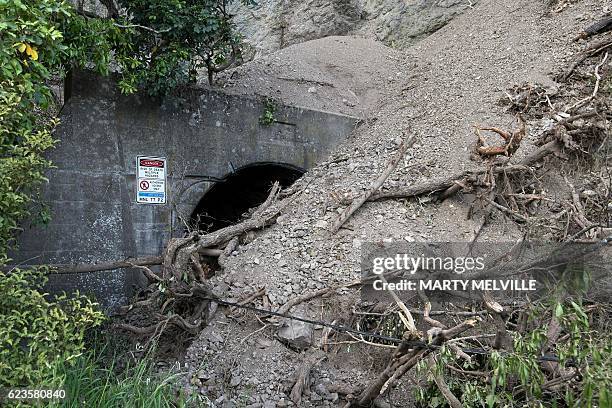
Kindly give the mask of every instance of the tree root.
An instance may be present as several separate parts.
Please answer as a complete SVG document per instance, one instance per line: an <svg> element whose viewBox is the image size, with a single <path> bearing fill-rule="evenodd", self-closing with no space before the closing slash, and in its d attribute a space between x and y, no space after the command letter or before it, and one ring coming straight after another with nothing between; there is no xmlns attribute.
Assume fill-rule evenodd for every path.
<svg viewBox="0 0 612 408"><path fill-rule="evenodd" d="M265 202L256 209L250 218L237 224L229 226L202 236L199 232L192 232L188 237L171 239L168 244L163 259L163 267L164 277L168 277L172 276L176 279L182 279L181 275L185 273L194 276L192 254L196 252L203 254L210 250L213 247L232 242L231 246L228 244L228 254L223 251L224 261L229 253L235 249L236 242L231 241L246 232L263 228L272 224L280 214L279 209L271 208L277 197L281 186L276 182L270 192Z"/></svg>
<svg viewBox="0 0 612 408"><path fill-rule="evenodd" d="M526 123L520 114L516 116L520 127L517 130L510 132L505 131L495 127L475 127L475 131L478 138L476 150L481 156L489 156L504 155L509 157L513 155L520 146L522 140L526 134ZM503 146L487 146L486 142L481 133L481 131L488 131L496 133L504 139L505 143Z"/></svg>

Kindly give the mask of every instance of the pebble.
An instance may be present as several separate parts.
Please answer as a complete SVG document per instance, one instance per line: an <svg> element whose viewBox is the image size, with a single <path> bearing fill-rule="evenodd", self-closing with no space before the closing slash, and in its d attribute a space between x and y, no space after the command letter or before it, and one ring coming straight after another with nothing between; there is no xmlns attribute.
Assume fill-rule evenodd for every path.
<svg viewBox="0 0 612 408"><path fill-rule="evenodd" d="M242 381L242 380L241 376L237 375L233 375L230 381L230 387L237 387Z"/></svg>

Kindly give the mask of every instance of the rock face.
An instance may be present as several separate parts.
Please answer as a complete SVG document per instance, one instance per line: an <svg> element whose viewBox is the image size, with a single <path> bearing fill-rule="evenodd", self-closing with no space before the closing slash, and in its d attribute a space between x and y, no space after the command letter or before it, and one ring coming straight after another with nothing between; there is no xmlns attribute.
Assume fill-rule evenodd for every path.
<svg viewBox="0 0 612 408"><path fill-rule="evenodd" d="M399 47L405 46L437 30L477 1L453 0L338 0L334 1L316 0L260 0L256 6L246 6L237 1L233 5L236 24L255 54L266 54L293 44L328 36L353 34L362 35Z"/></svg>
<svg viewBox="0 0 612 408"><path fill-rule="evenodd" d="M115 0L103 0L105 1L97 0L68 0L77 10L81 10L90 15L94 15L99 17L104 18L108 17L109 7L116 9L118 9L118 7ZM108 4L108 7L106 5L104 4Z"/></svg>

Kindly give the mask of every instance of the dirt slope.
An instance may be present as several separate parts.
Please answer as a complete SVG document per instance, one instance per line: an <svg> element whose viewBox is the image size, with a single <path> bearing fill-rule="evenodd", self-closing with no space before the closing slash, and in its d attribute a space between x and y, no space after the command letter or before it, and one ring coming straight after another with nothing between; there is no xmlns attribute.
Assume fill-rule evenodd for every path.
<svg viewBox="0 0 612 408"><path fill-rule="evenodd" d="M220 75L218 80L226 92L240 94L265 96L290 105L340 113L364 118L376 112L380 103L397 74L402 72L402 53L391 49L376 41L355 37L340 37L334 36L294 45L283 49L271 55L264 56Z"/></svg>
<svg viewBox="0 0 612 408"><path fill-rule="evenodd" d="M482 165L469 159L475 140L473 124L482 124L511 128L515 119L496 104L508 87L525 80L555 87L549 74L566 63L568 58L580 46L570 41L582 28L612 6L610 1L580 1L559 13L549 13L544 1L517 0L513 1L484 0L440 30L398 56L401 60L395 65L379 110L326 162L311 170L298 184L292 203L275 225L249 244L241 246L231 258L225 272L212 279L218 294L235 300L264 286L274 307L300 294L340 282L349 282L359 277L360 247L363 241L400 240L459 241L469 239L478 222L466 218L473 197L462 195L439 204L421 205L417 202L387 201L368 204L359 210L335 236L331 237L327 229L342 207L335 197L353 196L369 185L382 170L404 135L414 134L418 141L386 185L413 183ZM191 346L188 356L193 382L221 406L234 406L238 400L249 406L289 406L287 393L283 386L304 357L280 344L274 337L274 328L260 326L251 314L239 318L240 324L217 313L215 320ZM337 395L329 385L338 382L353 384L370 377L381 368L380 351L356 348L330 357L313 370L314 384L320 391L305 397L304 406L336 406ZM340 317L357 294L346 291L332 300L318 299L293 312L331 321ZM514 224L497 215L494 223L484 231L482 241L517 240L520 235ZM534 148L531 143L542 124L528 123L529 140L525 142L513 160L517 160ZM313 46L312 56L325 41L341 41L337 37L301 44L302 51ZM334 53L321 53L320 57L334 63Z"/></svg>

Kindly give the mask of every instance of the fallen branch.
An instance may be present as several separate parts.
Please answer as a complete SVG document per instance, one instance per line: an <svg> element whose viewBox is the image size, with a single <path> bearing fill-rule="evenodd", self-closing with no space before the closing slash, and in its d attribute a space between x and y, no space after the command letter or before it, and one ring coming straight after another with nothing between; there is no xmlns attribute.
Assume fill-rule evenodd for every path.
<svg viewBox="0 0 612 408"><path fill-rule="evenodd" d="M104 271L111 271L116 269L135 268L133 267L160 265L162 264L162 257L158 256L154 256L152 257L148 257L132 259L128 259L123 261L119 261L93 264L79 264L75 265L67 264L55 264L47 265L53 269L49 274L71 274L86 273Z"/></svg>
<svg viewBox="0 0 612 408"><path fill-rule="evenodd" d="M262 296L266 294L266 289L267 288L263 287L251 294L242 300L238 301L238 305L245 305L251 302L257 298Z"/></svg>
<svg viewBox="0 0 612 408"><path fill-rule="evenodd" d="M154 273L151 269L146 266L142 265L137 265L130 262L130 263L133 267L142 271L145 276L149 281L150 282L161 282L163 279L158 275Z"/></svg>
<svg viewBox="0 0 612 408"><path fill-rule="evenodd" d="M332 328L330 327L325 327L322 332L321 339L320 338L319 348L325 352L329 351L328 350L329 340L329 335L331 334ZM337 320L333 320L331 324L331 325L335 325L337 324Z"/></svg>
<svg viewBox="0 0 612 408"><path fill-rule="evenodd" d="M444 329L448 327L438 321L430 317L432 305L429 299L423 290L418 290L418 294L421 299L424 303L423 314L423 320L430 325L434 327L438 327Z"/></svg>
<svg viewBox="0 0 612 408"><path fill-rule="evenodd" d="M209 274L204 268L200 260L199 254L195 252L191 254L190 258L193 266L197 273L197 279L201 282L203 282L209 278ZM209 270L209 268L206 269Z"/></svg>
<svg viewBox="0 0 612 408"><path fill-rule="evenodd" d="M436 361L433 355L430 355L429 358L430 371L432 372L434 381L441 393L449 404L451 408L462 408L463 406L456 396L452 393L450 389L446 383L443 377L435 372Z"/></svg>
<svg viewBox="0 0 612 408"><path fill-rule="evenodd" d="M239 238L237 237L233 237L228 243L219 256L218 260L218 264L224 269L227 262L227 260L232 252L236 250L239 244Z"/></svg>
<svg viewBox="0 0 612 408"><path fill-rule="evenodd" d="M481 377L487 378L491 375L489 373L482 371L464 370L450 365L445 366L450 370L457 373L470 376Z"/></svg>
<svg viewBox="0 0 612 408"><path fill-rule="evenodd" d="M284 314L288 313L291 308L299 304L317 297L322 296L328 293L337 289L339 287L327 287L313 292L304 294L293 298L287 302L281 307L279 308L278 313Z"/></svg>
<svg viewBox="0 0 612 408"><path fill-rule="evenodd" d="M457 357L464 360L468 362L472 361L471 357L466 353L458 346L454 343L451 343L451 340L449 340L448 344L447 344L449 348L450 349L455 353Z"/></svg>
<svg viewBox="0 0 612 408"><path fill-rule="evenodd" d="M575 40L575 41L579 39L584 39L596 35L612 30L612 16L606 16L585 28Z"/></svg>
<svg viewBox="0 0 612 408"><path fill-rule="evenodd" d="M189 237L171 239L168 244L165 253L163 261L164 270L166 275L173 274L177 280L180 278L181 270L186 269L186 265L189 261L192 252L196 251L202 254L207 253L211 248L225 243L249 231L266 227L274 222L281 212L277 210L268 211L278 195L280 189L280 185L277 181L273 186L266 200L253 214L249 219L234 225L229 226L205 235L201 235L197 232L192 233ZM176 265L177 261L177 257L180 252L187 252L184 260L179 261L180 265Z"/></svg>
<svg viewBox="0 0 612 408"><path fill-rule="evenodd" d="M387 292L391 295L393 299L401 310L400 317L402 321L410 333L413 334L417 333L417 331L415 323L411 313L404 303L397 295L394 291L389 289ZM384 275L380 275L380 279L387 287L387 281Z"/></svg>
<svg viewBox="0 0 612 408"><path fill-rule="evenodd" d="M298 368L296 381L290 392L290 397L296 406L300 406L303 392L304 388L308 386L310 374L311 369L326 357L322 357L311 356Z"/></svg>
<svg viewBox="0 0 612 408"><path fill-rule="evenodd" d="M198 252L204 251L210 247L219 245L229 241L235 237L239 236L244 233L253 230L263 228L273 223L279 214L279 211L274 211L266 212L275 200L281 187L277 181L273 186L266 201L253 213L252 217L240 223L233 225L227 227L211 233L204 236L200 236L197 242Z"/></svg>
<svg viewBox="0 0 612 408"><path fill-rule="evenodd" d="M245 298L241 300L236 304L240 305L245 305L260 297L265 295L266 293L266 288L264 287L252 293ZM236 313L237 309L237 307L231 307L229 315L232 316Z"/></svg>
<svg viewBox="0 0 612 408"><path fill-rule="evenodd" d="M437 198L441 201L449 197L462 190L464 185L470 185L477 181L478 177L488 173L493 175L506 174L512 174L530 171L531 167L549 155L560 151L562 146L559 141L555 139L541 146L526 157L517 164L496 167L458 173L447 178L434 181L429 181L423 184L412 186L401 187L394 189L381 191L369 197L369 201L373 201L385 199L410 198L427 194L438 194Z"/></svg>
<svg viewBox="0 0 612 408"><path fill-rule="evenodd" d="M569 78L580 64L590 57L594 56L612 46L612 41L610 38L606 38L606 39L590 44L576 59L570 66L558 79L561 82L566 82Z"/></svg>
<svg viewBox="0 0 612 408"><path fill-rule="evenodd" d="M597 95L599 91L600 83L602 78L599 72L600 68L605 64L609 56L608 52L606 52L601 62L595 67L594 74L596 78L596 82L593 91L591 95L579 101L575 104L564 110L567 112L572 112L578 109L594 99Z"/></svg>
<svg viewBox="0 0 612 408"><path fill-rule="evenodd" d="M431 353L433 349L429 347L423 348L417 348L410 350L407 341L412 340L409 335L405 342L402 342L397 348L386 368L371 384L362 391L356 402L351 402L351 406L365 407L371 405L373 401L381 395L409 370L417 364L422 359ZM433 328L429 330L428 334L432 339L430 344L433 346L438 346L471 328L473 328L480 319L476 318L467 320L454 327L447 329Z"/></svg>
<svg viewBox="0 0 612 408"><path fill-rule="evenodd" d="M331 231L332 234L336 233L351 216L356 211L377 191L378 191L403 158L408 148L412 147L415 141L414 136L409 136L407 140L403 140L399 147L398 151L388 164L383 172L375 181L369 189L354 199L350 205L342 212L332 226Z"/></svg>
<svg viewBox="0 0 612 408"><path fill-rule="evenodd" d="M487 198L485 198L485 202L486 201L491 205L500 211L509 215L519 221L524 222L528 222L529 220L528 218L512 210L507 207L503 206L492 200Z"/></svg>
<svg viewBox="0 0 612 408"><path fill-rule="evenodd" d="M576 190L573 184L569 181L567 177L564 177L564 179L569 188L571 193L573 206L575 210L573 217L576 223L584 231L590 231L593 224L586 216L579 195ZM593 233L589 234L591 238L597 235L597 231Z"/></svg>

